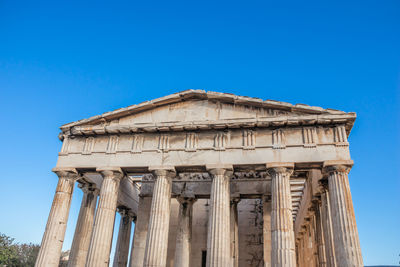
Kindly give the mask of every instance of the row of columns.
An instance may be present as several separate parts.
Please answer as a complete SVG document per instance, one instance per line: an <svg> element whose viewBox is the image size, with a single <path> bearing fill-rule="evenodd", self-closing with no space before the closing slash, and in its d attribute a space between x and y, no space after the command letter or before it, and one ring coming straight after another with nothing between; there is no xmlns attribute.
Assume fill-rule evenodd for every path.
<svg viewBox="0 0 400 267"><path fill-rule="evenodd" d="M71 250L69 266L109 266L111 246L120 180L124 176L120 168L104 168L97 170L104 176L100 192L89 185L82 185L84 195ZM319 249L325 251L325 259L320 259L321 263L326 261L327 266L362 266L362 260L347 176L347 170L341 166L328 166L328 189L322 192L318 216L315 223L324 230L317 240L324 240ZM207 266L238 266L238 248L237 225L237 203L231 203L229 182L233 172L232 165L209 165L207 168L212 177L207 243ZM141 220L136 224L135 235L132 247L130 266L162 267L166 266L170 215L172 178L176 175L174 168L157 167L152 169L155 179L148 224ZM271 177L271 266L296 266L295 238L293 228L290 182L290 176L294 167L294 163L275 163L266 165ZM36 266L58 266L74 184L79 177L75 169L55 169L59 180L37 260ZM193 198L180 197L179 223L175 256L175 266L190 266L191 224ZM125 211L121 211L121 223L113 266L126 266L128 260L130 231L133 218ZM99 193L99 202L95 213L96 199ZM139 218L147 216L144 214L138 214ZM141 197L140 202L149 201ZM150 203L139 203L139 205L150 205ZM148 231L139 231L146 227Z"/></svg>
<svg viewBox="0 0 400 267"><path fill-rule="evenodd" d="M210 207L208 223L207 246L207 253L206 266L238 266L238 256L239 252L237 206L239 198L231 200L229 183L233 172L232 166L226 165L220 166L206 166L212 177L212 183L210 197ZM176 175L174 170L157 168L153 171L156 179L151 204L151 210L147 226L139 224L148 220L138 220L136 227L130 266L166 266L168 243L168 237L172 178ZM295 266L296 264L290 188L290 176L293 170L294 164L268 164L268 168L272 178L272 216L271 229L272 235L271 266ZM191 198L179 197L178 201L180 202L178 228L174 262L174 266L190 266L191 225L192 207L195 199ZM150 205L145 198L141 198L139 205ZM144 240L144 228L147 227L146 243ZM138 214L139 218L146 215Z"/></svg>
<svg viewBox="0 0 400 267"><path fill-rule="evenodd" d="M326 163L323 170L324 174L324 178L319 181L320 185L320 195L314 196L312 208L312 216L307 218L308 222L307 226L303 226L302 230L297 238L297 249L298 267L310 266L310 262L316 261L315 265L319 266L338 267L343 266L360 267L364 266L361 251L348 179L348 174L352 164L336 164L332 165Z"/></svg>
<svg viewBox="0 0 400 267"><path fill-rule="evenodd" d="M69 259L68 266L108 266L109 264L111 247L120 181L124 175L120 168L104 168L96 170L103 175L103 181L100 191L96 190L91 184L82 184L80 186L84 193L73 240ZM57 188L37 259L35 266L57 267L59 264L60 256L67 223L71 200L75 182L81 178L75 168L68 168L58 169L52 169L59 177ZM121 222L120 231L117 244L117 253L114 259L114 266L126 266L127 259L129 251L129 242L132 220L132 216L128 215L125 211L121 211ZM99 194L99 199L96 210L97 197Z"/></svg>

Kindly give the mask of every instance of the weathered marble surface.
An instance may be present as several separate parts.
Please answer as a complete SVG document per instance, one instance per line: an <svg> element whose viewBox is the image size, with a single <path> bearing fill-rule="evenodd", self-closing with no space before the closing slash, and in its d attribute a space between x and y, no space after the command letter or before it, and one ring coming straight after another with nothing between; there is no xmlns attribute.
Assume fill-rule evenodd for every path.
<svg viewBox="0 0 400 267"><path fill-rule="evenodd" d="M96 208L98 194L98 190L94 188L92 184L83 184L79 186L83 190L84 194L82 201L74 236L69 257L68 267L81 267L85 266L90 243L91 235L92 233Z"/></svg>

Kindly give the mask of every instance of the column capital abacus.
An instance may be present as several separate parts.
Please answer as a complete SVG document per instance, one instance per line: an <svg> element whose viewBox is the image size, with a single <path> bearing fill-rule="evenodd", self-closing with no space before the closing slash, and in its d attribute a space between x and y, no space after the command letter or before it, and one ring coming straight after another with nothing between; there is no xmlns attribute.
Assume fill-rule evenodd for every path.
<svg viewBox="0 0 400 267"><path fill-rule="evenodd" d="M323 165L323 169L322 171L324 175L329 175L330 173L337 172L344 173L348 174L350 170L353 165L353 161L351 160L336 160L334 161L325 161Z"/></svg>
<svg viewBox="0 0 400 267"><path fill-rule="evenodd" d="M291 175L293 173L294 167L294 163L282 162L276 162L272 163L268 163L266 164L267 172L271 175L278 174L278 173Z"/></svg>
<svg viewBox="0 0 400 267"><path fill-rule="evenodd" d="M300 228L298 235L301 236L303 236L306 232L307 228L306 225L303 224Z"/></svg>
<svg viewBox="0 0 400 267"><path fill-rule="evenodd" d="M231 195L231 199L230 201L231 205L236 205L241 201L240 194L234 193L236 194Z"/></svg>
<svg viewBox="0 0 400 267"><path fill-rule="evenodd" d="M193 203L197 201L197 198L193 197L189 197L184 195L181 195L176 197L177 201L181 204L195 204Z"/></svg>
<svg viewBox="0 0 400 267"><path fill-rule="evenodd" d="M117 212L120 213L120 214L122 217L126 216L130 216L130 209L124 206L118 206L117 208Z"/></svg>
<svg viewBox="0 0 400 267"><path fill-rule="evenodd" d="M314 195L311 201L312 205L313 203L312 208L315 210L321 203L321 197L320 195L316 195L315 197Z"/></svg>
<svg viewBox="0 0 400 267"><path fill-rule="evenodd" d="M175 167L171 166L151 166L147 169L152 172L154 176L154 179L156 179L159 177L173 178L176 176L176 172Z"/></svg>
<svg viewBox="0 0 400 267"><path fill-rule="evenodd" d="M128 217L129 215L129 217L132 221L136 221L136 216L130 209L127 215Z"/></svg>
<svg viewBox="0 0 400 267"><path fill-rule="evenodd" d="M90 193L99 194L99 189L97 189L95 184L86 182L83 183L79 181L78 187L85 193Z"/></svg>
<svg viewBox="0 0 400 267"><path fill-rule="evenodd" d="M324 193L328 191L328 180L326 179L322 179L318 181L321 193Z"/></svg>
<svg viewBox="0 0 400 267"><path fill-rule="evenodd" d="M79 179L80 177L78 171L77 172L76 168L64 168L56 167L51 170L55 173L56 173L59 178L63 178L72 179L75 181Z"/></svg>
<svg viewBox="0 0 400 267"><path fill-rule="evenodd" d="M206 168L209 173L213 176L219 176L224 175L222 176L227 176L231 177L233 174L233 166L229 164L208 164L210 165L206 165Z"/></svg>
<svg viewBox="0 0 400 267"><path fill-rule="evenodd" d="M316 209L316 207L314 202L312 201L311 200L311 204L307 210L308 210L307 217L309 219L310 219L310 215L311 217L314 213L315 215Z"/></svg>
<svg viewBox="0 0 400 267"><path fill-rule="evenodd" d="M101 168L97 168L96 171L102 174L103 178L108 178L120 180L121 179L124 177L124 174L121 168L119 167L99 167Z"/></svg>

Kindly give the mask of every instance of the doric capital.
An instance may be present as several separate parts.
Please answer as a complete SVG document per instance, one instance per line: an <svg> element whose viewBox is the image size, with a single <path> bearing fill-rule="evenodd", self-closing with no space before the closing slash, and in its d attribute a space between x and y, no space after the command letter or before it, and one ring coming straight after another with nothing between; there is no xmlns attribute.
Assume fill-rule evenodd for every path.
<svg viewBox="0 0 400 267"><path fill-rule="evenodd" d="M155 176L153 174L147 173L142 176L142 181L153 181L155 180Z"/></svg>
<svg viewBox="0 0 400 267"><path fill-rule="evenodd" d="M51 170L55 173L56 173L59 178L64 178L76 180L79 179L79 175L77 170L74 168L62 168L56 167Z"/></svg>
<svg viewBox="0 0 400 267"><path fill-rule="evenodd" d="M324 193L328 191L328 180L326 179L321 179L320 181L319 179L319 184L321 193Z"/></svg>
<svg viewBox="0 0 400 267"><path fill-rule="evenodd" d="M176 172L175 167L171 166L151 166L147 169L153 173L155 179L157 179L159 177L173 178L176 176Z"/></svg>
<svg viewBox="0 0 400 267"><path fill-rule="evenodd" d="M319 195L315 196L313 196L311 200L311 203L317 207L320 205L321 201L321 196Z"/></svg>
<svg viewBox="0 0 400 267"><path fill-rule="evenodd" d="M117 208L117 212L120 213L121 219L127 219L136 220L136 214L135 216L131 209L125 206L118 206Z"/></svg>
<svg viewBox="0 0 400 267"><path fill-rule="evenodd" d="M193 197L187 197L183 195L181 195L176 197L177 201L181 204L195 204L193 203L197 201L197 198Z"/></svg>
<svg viewBox="0 0 400 267"><path fill-rule="evenodd" d="M130 214L130 209L124 206L118 206L117 209L118 212L120 213L121 217L129 216Z"/></svg>
<svg viewBox="0 0 400 267"><path fill-rule="evenodd" d="M222 176L220 175L231 177L233 174L233 166L229 164L208 164L210 165L206 165L206 168L209 173L213 176Z"/></svg>
<svg viewBox="0 0 400 267"><path fill-rule="evenodd" d="M124 174L120 167L102 167L95 170L100 173L101 173L104 179L115 179L119 180L123 178Z"/></svg>
<svg viewBox="0 0 400 267"><path fill-rule="evenodd" d="M85 194L91 193L98 194L99 192L99 191L96 187L96 185L92 183L87 183L88 182L84 183L79 183L78 186Z"/></svg>
<svg viewBox="0 0 400 267"><path fill-rule="evenodd" d="M306 225L302 225L300 228L299 233L299 235L302 235L306 233L307 229ZM307 220L307 218L304 219Z"/></svg>
<svg viewBox="0 0 400 267"><path fill-rule="evenodd" d="M339 160L337 161L325 161L323 165L323 173L328 175L331 173L335 172L344 173L348 174L350 170L353 165L353 161L351 160Z"/></svg>
<svg viewBox="0 0 400 267"><path fill-rule="evenodd" d="M239 197L232 197L230 202L232 206L233 205L238 205L238 204L241 200L241 198Z"/></svg>
<svg viewBox="0 0 400 267"><path fill-rule="evenodd" d="M312 203L311 207L313 211L315 216L320 216L322 201L321 202L321 198L320 196L316 198L312 198L314 199L310 202Z"/></svg>
<svg viewBox="0 0 400 267"><path fill-rule="evenodd" d="M294 163L282 162L276 162L272 163L267 163L266 166L268 173L272 176L278 174L284 174L291 175L293 172L294 167Z"/></svg>

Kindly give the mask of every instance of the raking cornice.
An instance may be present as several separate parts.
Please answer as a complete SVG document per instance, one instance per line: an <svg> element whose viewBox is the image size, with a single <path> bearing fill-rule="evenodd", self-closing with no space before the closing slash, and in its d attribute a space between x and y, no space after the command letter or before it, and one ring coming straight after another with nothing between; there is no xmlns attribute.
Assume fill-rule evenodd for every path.
<svg viewBox="0 0 400 267"><path fill-rule="evenodd" d="M289 103L242 96L238 96L233 94L213 92L207 92L203 90L195 90L191 89L166 96L149 101L108 112L85 119L63 125L60 128L64 134L79 135L88 135L114 133L147 132L212 129L256 127L270 127L323 124L345 124L347 133L349 134L357 114L351 112L347 113L342 111L327 109L300 104L293 105ZM178 122L146 123L135 123L127 125L105 125L103 123L166 105L195 99L203 100L211 100L240 105L276 109L288 112L299 113L303 115L282 115L274 117L267 117L244 119L239 118L226 120L204 121Z"/></svg>

